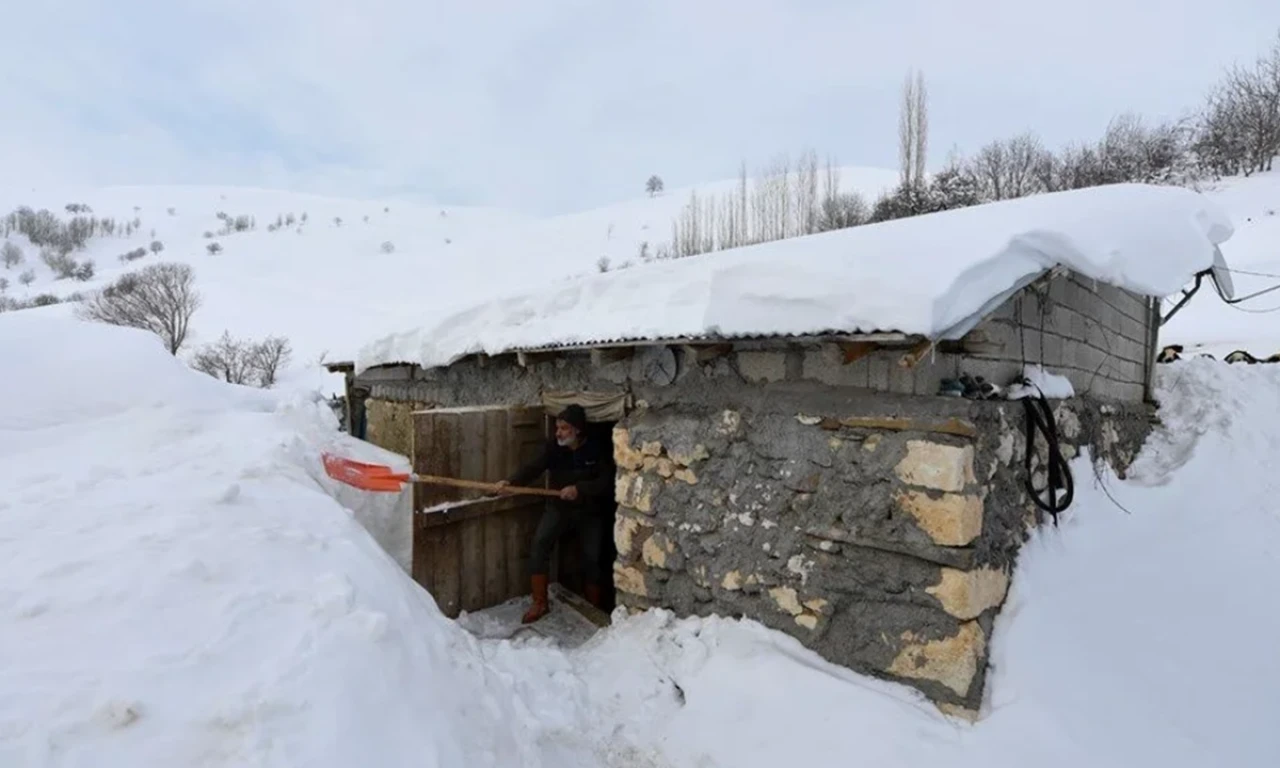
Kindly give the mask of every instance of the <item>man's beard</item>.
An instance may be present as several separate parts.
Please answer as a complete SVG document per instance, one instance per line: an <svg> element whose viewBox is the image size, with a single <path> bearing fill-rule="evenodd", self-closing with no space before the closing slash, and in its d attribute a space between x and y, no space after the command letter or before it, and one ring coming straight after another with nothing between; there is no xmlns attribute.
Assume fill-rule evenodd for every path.
<svg viewBox="0 0 1280 768"><path fill-rule="evenodd" d="M557 438L557 444L561 447L572 447L575 441L571 438Z"/></svg>

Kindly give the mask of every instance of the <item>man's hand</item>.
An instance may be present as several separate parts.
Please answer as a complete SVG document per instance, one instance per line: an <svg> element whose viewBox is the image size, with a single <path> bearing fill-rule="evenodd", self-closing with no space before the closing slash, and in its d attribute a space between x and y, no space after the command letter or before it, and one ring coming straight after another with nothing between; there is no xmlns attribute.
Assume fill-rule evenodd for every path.
<svg viewBox="0 0 1280 768"><path fill-rule="evenodd" d="M509 481L505 480L500 480L493 484L500 489L508 487L510 485Z"/></svg>
<svg viewBox="0 0 1280 768"><path fill-rule="evenodd" d="M570 485L560 490L560 499L568 501L576 501L579 495L578 490L576 486Z"/></svg>

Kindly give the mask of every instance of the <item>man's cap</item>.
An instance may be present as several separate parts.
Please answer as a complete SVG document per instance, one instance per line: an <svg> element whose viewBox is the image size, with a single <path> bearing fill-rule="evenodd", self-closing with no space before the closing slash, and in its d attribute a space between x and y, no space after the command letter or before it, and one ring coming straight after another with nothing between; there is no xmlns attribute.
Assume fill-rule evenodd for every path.
<svg viewBox="0 0 1280 768"><path fill-rule="evenodd" d="M557 418L571 425L581 432L586 430L587 425L587 418L586 413L583 407L577 404L571 404L560 413Z"/></svg>

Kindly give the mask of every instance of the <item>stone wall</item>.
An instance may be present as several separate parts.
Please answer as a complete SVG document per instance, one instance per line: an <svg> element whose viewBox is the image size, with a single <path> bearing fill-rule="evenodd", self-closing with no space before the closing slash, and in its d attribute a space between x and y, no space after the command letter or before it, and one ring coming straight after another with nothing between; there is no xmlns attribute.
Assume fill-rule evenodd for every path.
<svg viewBox="0 0 1280 768"><path fill-rule="evenodd" d="M1021 484L1024 444L1020 404L935 399L928 406L901 400L845 400L798 389L738 408L710 408L676 404L637 411L614 431L618 463L615 583L622 603L636 610L659 605L680 613L747 617L794 636L827 659L859 671L912 685L951 712L972 716L981 705L992 626L1004 598L1019 547L1038 516ZM1077 400L1057 406L1068 453L1085 443L1123 468L1142 441L1146 419L1135 407L1109 409ZM1039 476L1045 453L1042 446L1035 464Z"/></svg>
<svg viewBox="0 0 1280 768"><path fill-rule="evenodd" d="M982 700L992 628L1028 528L1044 520L1024 490L1023 404L935 396L941 378L969 371L1002 384L1021 370L1023 356L1070 377L1082 397L1055 404L1066 455L1086 445L1122 473L1147 434L1150 416L1142 400L1150 345L1140 344L1142 300L1112 289L1093 288L1074 276L1061 276L1017 296L979 327L988 341L981 354L931 354L913 368L900 365L905 349L883 349L848 362L848 348L836 343L745 342L715 347L643 347L633 350L467 359L440 371L398 365L364 372L356 383L369 388L370 439L394 439L395 425L417 407L539 404L544 391L626 392L637 406L615 431L618 463L615 583L623 603L635 609L661 605L682 614L742 616L790 634L834 663L914 686L952 712L973 715ZM1032 469L1038 485L1044 485L1046 448L1040 445Z"/></svg>

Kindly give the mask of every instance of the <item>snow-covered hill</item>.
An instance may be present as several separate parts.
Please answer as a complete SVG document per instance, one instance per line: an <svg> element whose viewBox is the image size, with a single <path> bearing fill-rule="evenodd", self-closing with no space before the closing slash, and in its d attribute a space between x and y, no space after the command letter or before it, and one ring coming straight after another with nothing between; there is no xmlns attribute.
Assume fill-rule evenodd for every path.
<svg viewBox="0 0 1280 768"><path fill-rule="evenodd" d="M194 318L189 350L215 340L224 330L239 338L288 337L294 350L293 363L282 379L282 387L336 391L341 381L324 373L317 361L350 358L369 339L423 321L460 303L553 282L599 269L602 260L612 269L639 262L642 248L653 254L671 238L671 228L695 189L672 189L658 195L562 217L541 218L495 209L435 206L399 201L361 201L247 188L183 187L114 187L110 188L0 189L0 217L20 206L49 209L65 219L67 203L88 204L93 216L116 219L118 234L95 237L72 258L94 260L97 274L91 281L60 280L40 262L39 251L16 232L9 239L23 249L26 263L0 272L9 282L8 295L18 300L47 293L62 297L103 286L123 273L161 260L190 263L204 302ZM896 182L897 172L877 169L841 168L841 189L858 192L870 202ZM737 179L696 187L702 199L733 191ZM153 240L162 243L163 250L126 263L119 256L137 248L148 249ZM227 234L220 212L232 220L247 216L253 228ZM71 304L29 310L54 315L71 315ZM25 287L16 279L26 268L34 271L36 281ZM131 235L122 234L126 223L138 224ZM215 242L221 252L207 250Z"/></svg>
<svg viewBox="0 0 1280 768"><path fill-rule="evenodd" d="M62 297L104 286L123 273L161 260L192 264L203 300L184 357L227 331L239 338L287 337L295 351L281 387L336 392L341 381L323 372L319 360L350 359L371 340L443 317L454 307L488 297L527 291L601 268L617 269L640 263L642 253L654 254L672 239L672 224L679 218L695 189L679 189L575 214L543 218L498 209L434 206L391 200L354 200L248 188L184 187L39 188L0 188L0 216L20 206L49 209L66 219L66 203L88 203L94 216L116 219L117 234L96 237L72 257L96 263L92 281L59 280L40 262L39 251L16 232L7 239L23 249L26 263L0 271L9 284L5 295L20 300L47 293ZM1224 206L1237 228L1224 250L1241 295L1277 284L1280 269L1280 171L1208 184L1205 193ZM1258 312L1280 306L1280 292L1233 307L1223 304L1208 286L1162 330L1162 344L1179 343L1220 356L1242 347L1261 357L1280 352L1280 313ZM843 168L840 188L857 192L870 202L898 181L895 170ZM740 180L730 179L696 187L701 201L734 193ZM220 215L249 218L251 229L227 234ZM53 315L71 315L72 304L26 310ZM147 255L125 263L119 256L141 247ZM25 287L17 278L30 268L35 282ZM164 246L158 255L148 250L153 240ZM138 225L130 235L122 232L127 222Z"/></svg>

